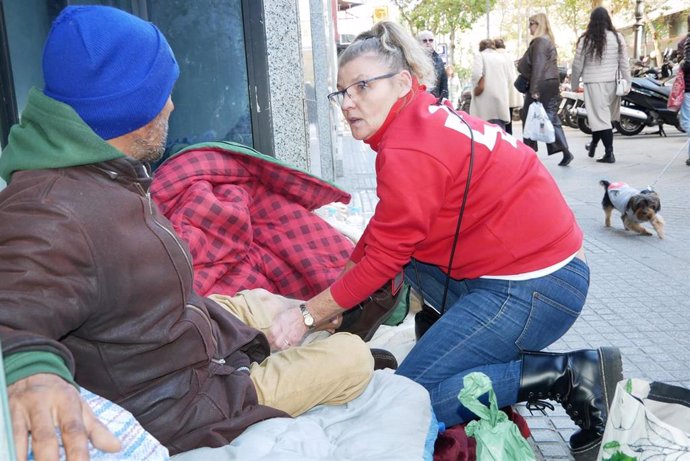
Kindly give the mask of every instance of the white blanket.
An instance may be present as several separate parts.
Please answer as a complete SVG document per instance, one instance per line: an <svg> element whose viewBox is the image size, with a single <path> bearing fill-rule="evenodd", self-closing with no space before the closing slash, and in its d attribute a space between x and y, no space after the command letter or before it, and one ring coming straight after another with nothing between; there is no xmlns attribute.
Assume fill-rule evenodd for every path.
<svg viewBox="0 0 690 461"><path fill-rule="evenodd" d="M419 385L408 379L383 370L375 371L372 381L363 394L346 405L333 406L321 405L296 418L274 418L253 425L229 445L219 448L201 448L172 457L173 461L224 461L228 460L255 461L278 460L282 461L381 460L402 461L433 460L433 446L437 433L437 423L432 411L427 391Z"/></svg>
<svg viewBox="0 0 690 461"><path fill-rule="evenodd" d="M90 446L90 460L95 461L162 461L170 459L177 461L261 461L330 461L334 460L381 461L431 461L438 428L426 389L406 378L396 375L387 370L375 371L371 382L361 395L347 404L335 406L321 405L296 418L274 418L253 425L227 446L219 448L200 448L168 458L168 451L153 437L143 429L130 413L111 402L84 389L82 395L94 412L122 442L122 451L114 454L105 453ZM60 446L60 460L65 461L64 449ZM36 459L30 451L29 461Z"/></svg>

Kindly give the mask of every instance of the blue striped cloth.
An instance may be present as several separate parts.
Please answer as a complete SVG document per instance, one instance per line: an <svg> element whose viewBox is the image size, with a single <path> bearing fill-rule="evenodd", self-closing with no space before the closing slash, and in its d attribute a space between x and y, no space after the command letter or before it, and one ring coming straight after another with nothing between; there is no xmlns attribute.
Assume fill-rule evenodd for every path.
<svg viewBox="0 0 690 461"><path fill-rule="evenodd" d="M139 424L132 414L121 407L93 393L82 388L81 396L89 405L95 414L121 442L123 448L117 453L105 453L91 446L89 455L92 461L117 461L121 460L138 461L160 461L169 460L168 450L163 446ZM60 448L60 461L66 461L64 449L61 443ZM30 448L28 461L35 461L33 452Z"/></svg>

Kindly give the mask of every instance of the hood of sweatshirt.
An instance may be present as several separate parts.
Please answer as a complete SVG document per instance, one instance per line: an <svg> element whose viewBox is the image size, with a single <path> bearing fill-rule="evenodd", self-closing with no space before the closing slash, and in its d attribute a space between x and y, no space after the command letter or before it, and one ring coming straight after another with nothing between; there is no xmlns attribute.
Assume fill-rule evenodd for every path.
<svg viewBox="0 0 690 461"><path fill-rule="evenodd" d="M45 95L39 89L31 88L26 107L22 113L20 122L11 128L7 147L0 154L0 176L9 184L15 171L70 167L97 163L125 156L122 152L107 143L92 130L71 107Z"/></svg>

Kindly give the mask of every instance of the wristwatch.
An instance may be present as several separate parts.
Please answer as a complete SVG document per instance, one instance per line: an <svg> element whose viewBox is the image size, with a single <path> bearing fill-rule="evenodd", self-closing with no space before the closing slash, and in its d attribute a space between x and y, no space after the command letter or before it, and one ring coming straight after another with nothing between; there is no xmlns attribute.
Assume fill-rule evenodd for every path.
<svg viewBox="0 0 690 461"><path fill-rule="evenodd" d="M303 316L304 323L307 328L311 330L314 326L315 321L313 317L307 308L306 303L302 303L299 307Z"/></svg>

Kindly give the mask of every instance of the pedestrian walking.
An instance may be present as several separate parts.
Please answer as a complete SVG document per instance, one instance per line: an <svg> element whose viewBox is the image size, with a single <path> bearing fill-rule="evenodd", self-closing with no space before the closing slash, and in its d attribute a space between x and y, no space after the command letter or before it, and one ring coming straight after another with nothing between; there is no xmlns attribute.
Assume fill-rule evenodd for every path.
<svg viewBox="0 0 690 461"><path fill-rule="evenodd" d="M441 57L435 50L435 40L434 35L430 30L426 30L419 33L418 38L419 42L432 59L435 73L435 78L432 85L427 89L438 98L448 96L448 81L445 69L445 65Z"/></svg>
<svg viewBox="0 0 690 461"><path fill-rule="evenodd" d="M513 83L516 79L518 75L514 57L506 50L505 43L502 38L494 38L494 44L497 51L504 59L505 72L509 74L508 88L509 98L509 112L510 118L505 128L507 133L512 134L512 118L514 109L522 107L524 100L523 96L515 87Z"/></svg>
<svg viewBox="0 0 690 461"><path fill-rule="evenodd" d="M597 7L591 13L587 29L578 39L575 57L572 66L571 81L572 87L577 88L581 77L583 82L585 103L589 125L592 131L592 139L588 147L588 156L593 158L600 139L604 145L605 155L595 161L602 163L615 163L613 148L613 132L612 121L620 121L621 96L616 94L617 80L623 78L626 83L626 92L630 90L631 75L626 44L622 35L613 26L609 13L604 7Z"/></svg>
<svg viewBox="0 0 690 461"><path fill-rule="evenodd" d="M686 160L686 165L690 166L690 13L687 18L688 32L682 42L682 49L680 43L678 48L683 50L683 60L681 64L683 70L685 91L683 101L680 112L680 117L681 125L689 137L688 148L688 157Z"/></svg>
<svg viewBox="0 0 690 461"><path fill-rule="evenodd" d="M555 142L547 144L547 151L549 156L562 151L563 156L559 166L567 166L574 158L569 149L565 135L559 118L557 114L559 90L559 72L557 64L558 58L553 34L547 16L543 13L537 13L529 18L529 32L534 37L525 53L518 63L518 72L529 82L529 86L521 113L521 118L524 126L529 106L535 101L541 102L555 130ZM527 139L522 140L537 152L538 146L536 141Z"/></svg>
<svg viewBox="0 0 690 461"><path fill-rule="evenodd" d="M448 99L455 109L460 107L462 90L460 80L458 76L455 73L454 67L451 64L446 67L446 72L448 84L448 92L449 90Z"/></svg>
<svg viewBox="0 0 690 461"><path fill-rule="evenodd" d="M471 79L474 90L470 106L470 115L477 117L495 124L505 129L506 124L510 122L509 97L509 86L512 85L511 75L505 65L504 57L496 51L493 39L484 39L479 42L479 53L475 55Z"/></svg>

